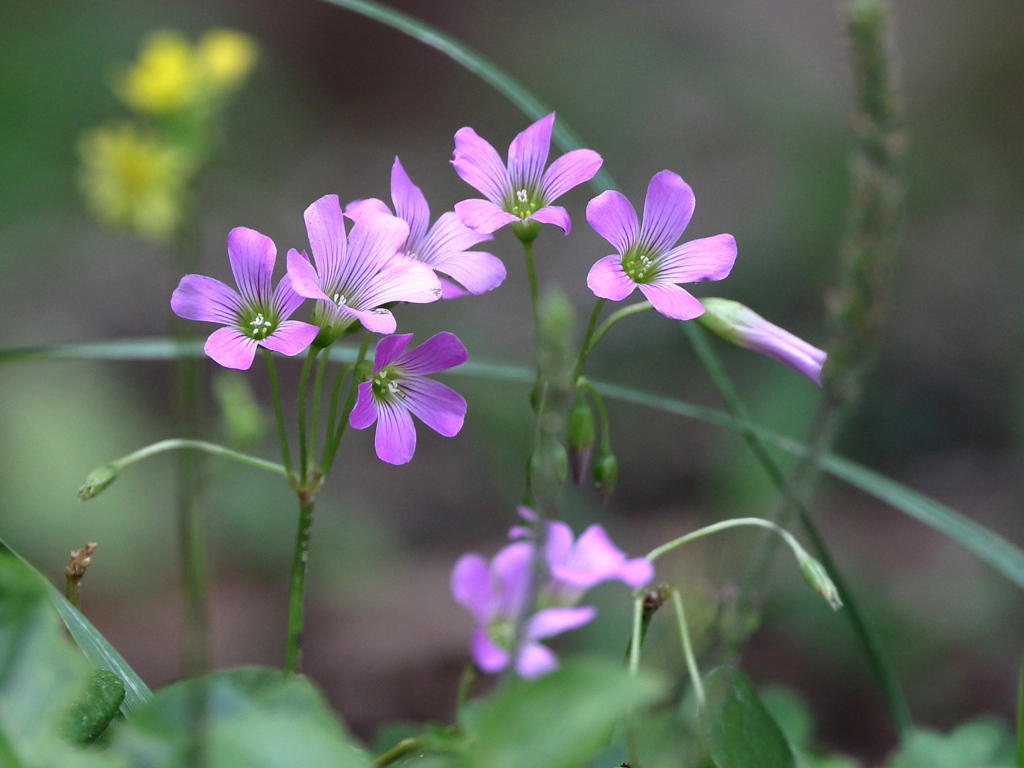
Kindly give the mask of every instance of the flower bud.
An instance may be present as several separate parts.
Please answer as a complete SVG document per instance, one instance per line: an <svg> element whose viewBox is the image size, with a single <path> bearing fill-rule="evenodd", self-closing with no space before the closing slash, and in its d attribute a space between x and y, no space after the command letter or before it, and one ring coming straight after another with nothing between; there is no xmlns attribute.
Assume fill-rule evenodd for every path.
<svg viewBox="0 0 1024 768"><path fill-rule="evenodd" d="M617 460L610 450L602 448L594 460L593 471L595 486L602 501L607 501L614 492L617 480L618 466Z"/></svg>
<svg viewBox="0 0 1024 768"><path fill-rule="evenodd" d="M580 394L569 415L567 431L567 440L569 456L574 481L577 486L582 485L589 466L596 438L595 419L591 408L584 395Z"/></svg>
<svg viewBox="0 0 1024 768"><path fill-rule="evenodd" d="M843 605L835 585L820 562L815 559L801 549L796 553L801 571L808 584L829 603L833 610L837 610Z"/></svg>
<svg viewBox="0 0 1024 768"><path fill-rule="evenodd" d="M363 360L356 365L354 369L354 377L357 382L364 382L370 380L373 375L373 362L369 360Z"/></svg>
<svg viewBox="0 0 1024 768"><path fill-rule="evenodd" d="M545 437L538 448L532 455L530 461L530 471L531 483L534 487L546 485L563 484L567 476L568 464L568 456L565 448L559 441L552 437Z"/></svg>
<svg viewBox="0 0 1024 768"><path fill-rule="evenodd" d="M112 463L108 463L93 470L87 477L85 482L76 493L79 500L84 501L91 499L100 493L116 479L121 468Z"/></svg>
<svg viewBox="0 0 1024 768"><path fill-rule="evenodd" d="M783 362L808 378L821 387L821 373L826 357L825 352L811 345L785 330L769 322L744 305L734 301L718 298L701 299L705 312L696 319L704 327L730 342Z"/></svg>

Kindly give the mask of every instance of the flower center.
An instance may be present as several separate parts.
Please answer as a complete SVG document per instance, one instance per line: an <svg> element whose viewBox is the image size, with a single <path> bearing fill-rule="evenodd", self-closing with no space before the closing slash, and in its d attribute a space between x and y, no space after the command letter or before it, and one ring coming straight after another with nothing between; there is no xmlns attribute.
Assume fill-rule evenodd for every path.
<svg viewBox="0 0 1024 768"><path fill-rule="evenodd" d="M340 293L335 293L332 298L332 299L336 306L340 307L343 306L347 306L346 297Z"/></svg>
<svg viewBox="0 0 1024 768"><path fill-rule="evenodd" d="M489 622L487 626L487 636L497 647L507 650L511 648L514 636L514 626L512 622L504 618L498 618Z"/></svg>
<svg viewBox="0 0 1024 768"><path fill-rule="evenodd" d="M539 202L527 189L523 188L516 191L513 196L509 206L508 211L522 219L526 219L540 207Z"/></svg>
<svg viewBox="0 0 1024 768"><path fill-rule="evenodd" d="M653 255L639 247L633 246L624 253L621 258L621 265L626 275L636 283L642 283L649 282L656 277L658 264Z"/></svg>
<svg viewBox="0 0 1024 768"><path fill-rule="evenodd" d="M278 325L278 321L269 311L265 313L257 308L253 308L243 315L239 323L239 330L250 338L259 341L268 337L275 331Z"/></svg>
<svg viewBox="0 0 1024 768"><path fill-rule="evenodd" d="M396 399L401 396L400 378L390 366L386 366L374 375L372 381L372 391L376 399L387 401Z"/></svg>

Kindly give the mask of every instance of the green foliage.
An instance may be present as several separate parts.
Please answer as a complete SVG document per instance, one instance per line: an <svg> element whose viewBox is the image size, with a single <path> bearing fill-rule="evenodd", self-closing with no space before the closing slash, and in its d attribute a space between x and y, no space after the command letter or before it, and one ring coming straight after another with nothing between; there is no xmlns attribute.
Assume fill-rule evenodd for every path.
<svg viewBox="0 0 1024 768"><path fill-rule="evenodd" d="M760 699L748 678L738 669L730 667L719 667L706 676L707 702L700 714L701 726L710 756L718 768L795 768L795 761L786 737Z"/></svg>
<svg viewBox="0 0 1024 768"><path fill-rule="evenodd" d="M125 687L123 681L116 675L105 670L93 670L88 686L81 699L75 702L65 716L63 727L63 732L66 738L75 743L84 745L96 742L105 732L118 713L125 696Z"/></svg>
<svg viewBox="0 0 1024 768"><path fill-rule="evenodd" d="M1014 744L1004 724L998 719L983 717L962 724L947 735L927 729L916 729L906 737L897 752L891 756L885 768L1009 768L1013 764Z"/></svg>

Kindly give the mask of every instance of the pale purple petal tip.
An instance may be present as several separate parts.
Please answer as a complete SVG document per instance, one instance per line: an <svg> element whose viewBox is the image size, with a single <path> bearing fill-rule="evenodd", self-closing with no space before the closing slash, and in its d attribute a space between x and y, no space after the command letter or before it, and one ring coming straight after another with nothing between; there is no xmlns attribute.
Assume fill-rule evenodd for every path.
<svg viewBox="0 0 1024 768"><path fill-rule="evenodd" d="M613 245L620 255L624 253L635 243L639 236L639 225L635 209L626 197L617 191L610 190L600 194L589 202L586 211L587 221L595 231Z"/></svg>
<svg viewBox="0 0 1024 768"><path fill-rule="evenodd" d="M547 203L551 203L572 188L588 181L595 175L602 165L602 158L598 153L588 149L576 149L563 155L554 161L544 174L541 186L542 199Z"/></svg>
<svg viewBox="0 0 1024 768"><path fill-rule="evenodd" d="M233 324L239 315L241 301L236 291L215 278L191 274L182 277L171 298L171 309L180 317L191 320Z"/></svg>
<svg viewBox="0 0 1024 768"><path fill-rule="evenodd" d="M487 200L475 199L468 199L455 204L455 210L463 224L467 227L479 233L490 234L505 225L519 220L519 217L505 211L496 204Z"/></svg>
<svg viewBox="0 0 1024 768"><path fill-rule="evenodd" d="M685 229L693 213L695 200L691 189L678 174L667 169L656 174L649 183L640 234L640 239L656 253L663 253L672 247Z"/></svg>
<svg viewBox="0 0 1024 768"><path fill-rule="evenodd" d="M538 643L528 643L521 648L516 664L516 671L522 677L528 679L534 679L557 669L558 665L557 656L548 648Z"/></svg>
<svg viewBox="0 0 1024 768"><path fill-rule="evenodd" d="M357 399L349 418L349 424L356 429L363 429L368 427L376 421L377 416L376 407L372 395L372 387L371 382L367 381L359 384L357 388Z"/></svg>
<svg viewBox="0 0 1024 768"><path fill-rule="evenodd" d="M478 554L470 553L460 557L453 570L450 581L451 591L456 602L469 610L478 622L484 623L490 619L489 610L492 600L492 587L487 560Z"/></svg>
<svg viewBox="0 0 1024 768"><path fill-rule="evenodd" d="M416 445L416 433L409 411L398 405L385 402L377 402L378 421L375 436L375 447L378 457L385 462L396 465L408 463L412 459Z"/></svg>
<svg viewBox="0 0 1024 768"><path fill-rule="evenodd" d="M293 249L289 249L287 256L287 273L289 277L292 289L299 295L306 298L320 299L326 301L331 301L320 287L320 281L318 276L305 253L300 253Z"/></svg>
<svg viewBox="0 0 1024 768"><path fill-rule="evenodd" d="M722 234L714 236L690 241L672 250L661 258L658 263L658 281L678 283L692 283L707 280L715 281L723 279L728 276L734 264L737 253L736 241L731 234Z"/></svg>
<svg viewBox="0 0 1024 768"><path fill-rule="evenodd" d="M468 251L450 257L436 267L438 271L455 280L467 290L459 292L464 295L466 291L476 296L500 286L506 276L506 268L502 261L491 253ZM449 298L444 293L444 282L442 279L442 297Z"/></svg>
<svg viewBox="0 0 1024 768"><path fill-rule="evenodd" d="M539 611L528 620L524 628L524 637L528 640L542 640L579 627L591 621L596 615L596 609L589 606L580 607L561 607L549 608Z"/></svg>
<svg viewBox="0 0 1024 768"><path fill-rule="evenodd" d="M500 672L509 665L509 653L493 643L487 635L486 628L478 625L474 627L470 645L471 654L476 665L482 672L489 674Z"/></svg>
<svg viewBox="0 0 1024 768"><path fill-rule="evenodd" d="M347 248L345 224L338 196L330 193L311 203L304 212L304 219L313 256L322 285L334 283L346 258Z"/></svg>
<svg viewBox="0 0 1024 768"><path fill-rule="evenodd" d="M508 157L508 176L514 189L535 189L540 185L550 148L550 140L555 116L554 112L538 120L515 137L510 146Z"/></svg>
<svg viewBox="0 0 1024 768"><path fill-rule="evenodd" d="M378 214L393 215L391 210L384 201L376 198L371 198L367 199L361 199L352 201L345 206L344 215L354 221L364 214L369 212Z"/></svg>
<svg viewBox="0 0 1024 768"><path fill-rule="evenodd" d="M567 212L563 207L559 206L548 205L539 209L532 214L528 218L544 223L552 224L560 227L566 236L571 232L571 221Z"/></svg>
<svg viewBox="0 0 1024 768"><path fill-rule="evenodd" d="M410 230L408 239L408 243L419 243L426 233L429 222L429 206L425 197L420 189L412 182L397 156L392 166L391 179L391 192L397 216L407 222Z"/></svg>
<svg viewBox="0 0 1024 768"><path fill-rule="evenodd" d="M467 407L465 399L451 388L441 383L422 377L418 377L404 383L403 388L407 395L406 406L410 412L432 429L445 437L453 437L460 431L463 425Z"/></svg>
<svg viewBox="0 0 1024 768"><path fill-rule="evenodd" d="M449 332L440 332L425 341L417 347L400 355L396 353L397 363L405 373L417 375L424 375L448 369L463 364L468 358L468 352L458 337Z"/></svg>
<svg viewBox="0 0 1024 768"><path fill-rule="evenodd" d="M244 227L237 227L228 232L227 245L230 265L242 298L248 304L262 304L268 302L272 295L271 286L273 266L276 260L276 246L270 238L254 230Z"/></svg>
<svg viewBox="0 0 1024 768"><path fill-rule="evenodd" d="M286 320L279 325L273 334L262 340L262 346L289 356L297 355L308 347L316 337L319 332L319 327L308 323L292 320Z"/></svg>
<svg viewBox="0 0 1024 768"><path fill-rule="evenodd" d="M672 319L685 320L691 320L703 314L704 308L702 304L686 290L671 283L651 283L638 285L640 289L658 312Z"/></svg>
<svg viewBox="0 0 1024 768"><path fill-rule="evenodd" d="M482 138L470 127L464 127L455 133L455 147L452 164L459 176L493 202L500 202L510 186L509 178L504 164L492 145Z"/></svg>
<svg viewBox="0 0 1024 768"><path fill-rule="evenodd" d="M636 287L636 283L626 275L621 266L621 257L616 255L610 255L601 259L592 266L587 278L587 284L594 294L600 298L616 301L624 299L632 293Z"/></svg>
<svg viewBox="0 0 1024 768"><path fill-rule="evenodd" d="M204 348L205 353L221 366L234 369L246 370L251 367L258 343L234 328L224 327L213 332L208 338Z"/></svg>

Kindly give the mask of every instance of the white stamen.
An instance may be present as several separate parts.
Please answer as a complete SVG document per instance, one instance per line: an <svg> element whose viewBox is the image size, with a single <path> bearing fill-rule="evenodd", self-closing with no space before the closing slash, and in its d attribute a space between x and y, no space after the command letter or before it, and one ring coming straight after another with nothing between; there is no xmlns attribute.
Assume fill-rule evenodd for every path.
<svg viewBox="0 0 1024 768"><path fill-rule="evenodd" d="M529 195L525 189L520 189L522 190L517 191L516 196L517 200L522 203L526 203L529 199Z"/></svg>

